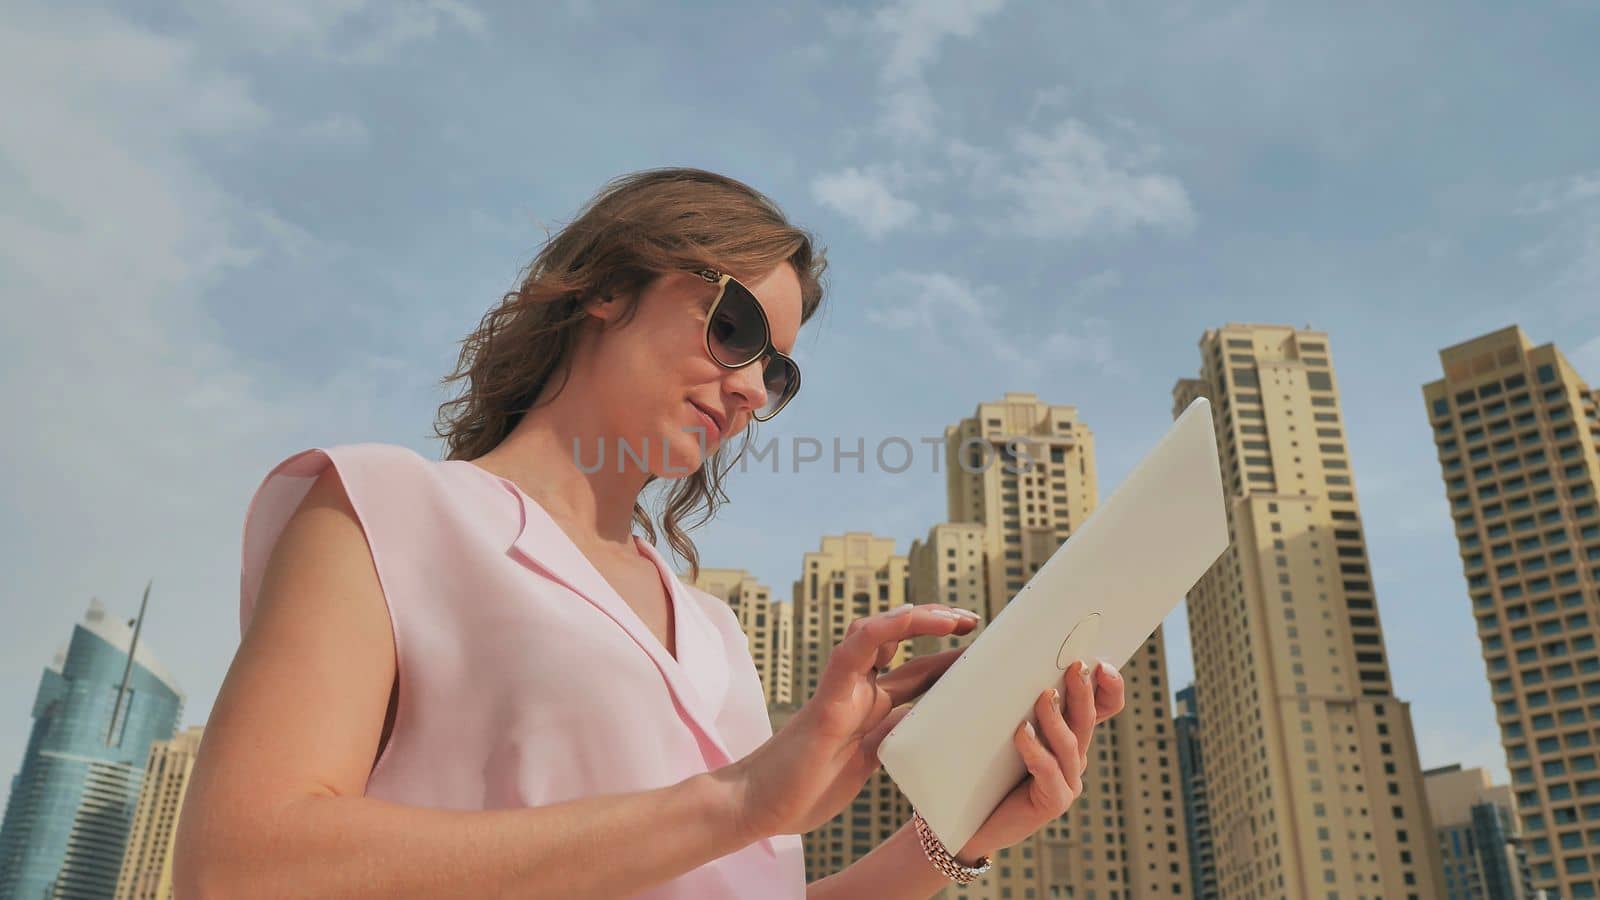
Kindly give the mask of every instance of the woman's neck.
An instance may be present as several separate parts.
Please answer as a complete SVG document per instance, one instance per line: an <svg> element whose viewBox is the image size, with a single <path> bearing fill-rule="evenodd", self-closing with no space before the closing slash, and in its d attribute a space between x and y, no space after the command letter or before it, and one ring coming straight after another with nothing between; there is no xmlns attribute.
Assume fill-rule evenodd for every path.
<svg viewBox="0 0 1600 900"><path fill-rule="evenodd" d="M514 482L582 543L615 544L618 551L635 552L632 542L633 508L647 478L634 461L620 457L616 439L593 430L594 416L571 416L559 401L530 411L507 438L473 463Z"/></svg>

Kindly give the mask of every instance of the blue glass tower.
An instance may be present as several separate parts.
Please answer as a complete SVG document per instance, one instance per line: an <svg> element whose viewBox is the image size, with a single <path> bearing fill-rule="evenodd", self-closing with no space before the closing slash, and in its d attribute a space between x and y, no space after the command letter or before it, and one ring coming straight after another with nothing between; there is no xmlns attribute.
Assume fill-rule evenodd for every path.
<svg viewBox="0 0 1600 900"><path fill-rule="evenodd" d="M1187 832L1193 896L1196 900L1216 900L1220 896L1217 880L1213 840L1199 731L1199 713L1195 688L1192 684L1176 693L1179 712L1174 721Z"/></svg>
<svg viewBox="0 0 1600 900"><path fill-rule="evenodd" d="M1442 850L1444 865L1444 900L1556 900L1558 892L1535 888L1510 786L1490 784L1487 772L1477 768L1464 770L1456 763L1423 771L1433 822ZM1585 896L1581 889L1568 896Z"/></svg>
<svg viewBox="0 0 1600 900"><path fill-rule="evenodd" d="M34 722L19 772L13 779L0 835L0 897L30 900L41 898L108 898L113 895L151 744L174 736L184 698L174 681L141 643L136 651L114 731L111 726L134 634L129 625L107 613L97 600L92 602L82 621L75 626L70 641L43 673L32 713Z"/></svg>

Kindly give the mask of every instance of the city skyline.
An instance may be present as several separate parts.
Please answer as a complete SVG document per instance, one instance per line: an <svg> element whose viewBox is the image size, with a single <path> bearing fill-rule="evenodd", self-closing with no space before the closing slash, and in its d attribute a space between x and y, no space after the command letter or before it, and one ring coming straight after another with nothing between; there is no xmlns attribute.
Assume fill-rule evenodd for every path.
<svg viewBox="0 0 1600 900"><path fill-rule="evenodd" d="M21 86L0 129L7 239L0 242L0 351L8 361L0 412L19 427L7 442L0 562L12 574L0 631L0 769L21 762L35 677L91 595L128 619L148 578L156 579L145 635L190 694L182 725L203 723L238 640L239 538L247 499L271 463L305 446L388 440L437 457L428 427L457 346L543 240L609 177L648 166L686 163L726 172L767 192L830 247L830 298L797 343L806 388L762 436L923 436L1010 390L1075 407L1095 429L1101 494L1108 495L1167 426L1171 380L1192 374L1196 336L1231 321L1309 325L1332 336L1395 693L1411 704L1424 766L1458 762L1509 780L1419 385L1438 377L1439 349L1517 323L1538 343L1554 340L1589 384L1600 383L1600 124L1589 114L1600 68L1586 39L1600 12L1579 1L1510 11L1437 3L1359 12L1238 5L879 4L812 15L765 7L717 10L722 53L707 53L702 16L578 0L537 11L490 4L289 6L60 9L24 2L0 26L2 82ZM818 536L863 531L895 539L898 554L945 516L941 476L812 472L736 476L718 521L692 534L707 565L746 569L780 598ZM1166 627L1172 687L1193 680L1186 621L1179 612Z"/></svg>
<svg viewBox="0 0 1600 900"><path fill-rule="evenodd" d="M1189 649L1189 637L1187 629L1187 603L1180 605L1164 624L1167 632L1172 636L1167 643L1178 646L1179 665L1183 671L1181 676L1174 675L1167 691L1169 705L1175 714L1178 710L1177 692L1186 685L1194 685L1192 654ZM1424 758L1424 767L1430 767L1454 764L1464 759L1471 760L1471 765L1483 767L1493 775L1497 782L1509 781L1509 771L1503 756L1472 756L1468 754L1458 754L1453 757L1447 752L1436 759ZM725 559L711 555L706 544L702 541L702 564L710 568L725 567L746 573L753 581L765 587L768 583L762 573L738 560ZM929 490L942 489L942 483L947 477L953 464L945 458L945 451L941 449L931 451L940 457L939 472L928 471L922 474ZM893 552L903 556L910 553L914 543L927 537L926 533L919 535L914 534L905 540L895 537L885 538L894 541ZM1468 605L1466 582L1462 579L1458 568L1451 574L1461 582L1461 606L1458 612L1465 616L1470 628L1471 618ZM821 460L815 464L819 471L826 470L832 457L828 450L824 450ZM786 604L792 602L792 597L780 592L769 601L775 604ZM759 465L752 468L752 474L775 477ZM876 534L869 524L853 530ZM204 724L203 717L185 722L191 726ZM1480 667L1478 674L1487 695L1487 683ZM796 565L800 564L807 551L797 552ZM959 445L959 437L948 437L947 443ZM869 468L873 452L869 443L867 453ZM1462 651L1476 650L1476 645L1463 645ZM1487 705L1491 707L1485 718L1493 721L1492 703ZM849 473L853 458L845 465L845 472ZM917 450L929 453L930 447L922 446ZM980 471L979 466L973 465L967 471ZM205 693L207 686L201 685L198 692ZM914 471L897 474L915 476ZM1015 395L1019 391L1006 391L1007 395ZM1359 461L1353 461L1352 465L1359 469ZM1381 591L1378 604L1383 607ZM1175 629L1175 624L1183 627L1181 631ZM888 435L891 442L898 436ZM908 443L915 445L916 441L908 439ZM4 730L4 724L0 722L0 731ZM1031 391L1020 391L1024 394L1035 393ZM908 643L907 652L911 649ZM1448 521L1447 512L1444 517ZM1436 467L1433 474L1437 475ZM795 699L803 701L802 697Z"/></svg>
<svg viewBox="0 0 1600 900"><path fill-rule="evenodd" d="M741 570L703 570L697 583L735 606L769 697L809 695L849 621L907 603L945 603L979 614L979 628L963 636L919 637L902 646L892 663L968 644L1003 610L1015 593L1093 512L1099 501L1093 428L1071 406L1047 404L1029 392L1008 392L946 426L943 451L947 513L902 555L893 540L861 531L821 537L819 550L807 552L792 587L794 605L769 605L770 590ZM1072 809L1025 840L994 853L992 873L978 884L939 892L947 900L1058 896L1064 885L1111 900L1161 892L1180 896L1187 883L1187 833L1181 819L1176 728L1168 711L1165 639L1159 626L1119 667L1128 705L1114 720L1099 725L1084 777L1085 790ZM866 854L911 816L910 804L885 771L874 773L848 807L805 835L808 877L813 880L836 873ZM794 664L785 674L769 648L789 642ZM794 707L768 701L775 728Z"/></svg>

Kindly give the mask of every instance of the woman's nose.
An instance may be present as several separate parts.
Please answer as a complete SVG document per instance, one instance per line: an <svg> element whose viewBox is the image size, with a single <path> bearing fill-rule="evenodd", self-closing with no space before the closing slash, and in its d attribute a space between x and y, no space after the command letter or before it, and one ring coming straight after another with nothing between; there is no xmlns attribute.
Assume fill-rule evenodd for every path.
<svg viewBox="0 0 1600 900"><path fill-rule="evenodd" d="M729 386L733 392L743 398L748 409L752 412L760 409L766 404L768 397L765 385L765 356L731 373L729 377Z"/></svg>

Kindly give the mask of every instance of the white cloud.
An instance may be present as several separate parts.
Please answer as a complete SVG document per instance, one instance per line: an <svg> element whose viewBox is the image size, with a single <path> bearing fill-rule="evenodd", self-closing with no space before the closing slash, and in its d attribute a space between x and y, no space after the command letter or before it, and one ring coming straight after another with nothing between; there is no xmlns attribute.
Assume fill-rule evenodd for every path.
<svg viewBox="0 0 1600 900"><path fill-rule="evenodd" d="M1027 114L1026 121L1032 123L1041 115L1058 109L1067 107L1073 95L1071 88L1066 85L1058 85L1041 89L1036 92Z"/></svg>
<svg viewBox="0 0 1600 900"><path fill-rule="evenodd" d="M924 141L936 137L938 110L925 77L936 63L946 39L972 37L979 25L1003 6L1005 0L892 0L868 16L850 12L833 11L826 16L827 25L837 34L866 35L882 62L879 68L881 118L879 129L891 138L904 142Z"/></svg>
<svg viewBox="0 0 1600 900"><path fill-rule="evenodd" d="M922 145L939 156L946 169L922 181L944 182L953 173L966 174L966 186L981 208L998 195L1010 203L989 221L991 229L1004 234L1050 240L1071 240L1102 233L1123 234L1143 227L1187 232L1196 217L1185 187L1176 177L1153 170L1161 149L1135 122L1111 119L1111 127L1124 138L1115 146L1070 116L1043 130L1030 124L1044 112L1068 105L1073 91L1066 85L1037 89L1026 116L1029 125L1016 131L1008 148L982 147L957 138L940 138L938 111L925 77L950 38L971 38L985 20L999 11L1004 0L893 0L870 14L832 11L825 20L835 34L867 35L880 56L881 130L903 144ZM853 220L875 238L911 224L919 207L945 205L919 203L904 187L874 173L882 164L870 164L820 176L813 181L813 196ZM955 220L945 214L928 222L935 231L950 228Z"/></svg>
<svg viewBox="0 0 1600 900"><path fill-rule="evenodd" d="M1600 198L1600 170L1575 174L1564 178L1545 181L1523 187L1522 198L1516 209L1519 214L1534 215L1548 213L1572 205Z"/></svg>
<svg viewBox="0 0 1600 900"><path fill-rule="evenodd" d="M1600 211L1591 220L1586 222L1572 233L1571 254L1568 265L1557 283L1578 304L1592 315L1595 309L1594 303L1596 295L1600 292Z"/></svg>
<svg viewBox="0 0 1600 900"><path fill-rule="evenodd" d="M918 215L918 205L896 195L883 175L867 172L851 167L840 171L818 175L811 182L812 195L817 202L839 213L857 224L871 236L876 238L911 224Z"/></svg>
<svg viewBox="0 0 1600 900"><path fill-rule="evenodd" d="M359 149L365 148L370 140L369 130L363 121L346 114L335 114L304 125L299 130L300 137L308 143L342 150Z"/></svg>
<svg viewBox="0 0 1600 900"><path fill-rule="evenodd" d="M443 26L453 26L474 35L482 35L485 30L485 20L482 14L472 7L457 0L428 0L422 3L394 4L377 4L374 9L384 11L377 18L376 26L363 37L351 45L343 57L350 61L369 64L386 60L409 44L434 37Z"/></svg>
<svg viewBox="0 0 1600 900"><path fill-rule="evenodd" d="M1097 272L1080 280L1076 286L1076 293L1082 298L1086 299L1112 291L1122 286L1123 280L1119 271L1112 269Z"/></svg>
<svg viewBox="0 0 1600 900"><path fill-rule="evenodd" d="M149 640L189 693L191 710L204 714L230 655L236 620L238 537L247 493L277 452L327 422L358 428L370 417L363 404L391 374L380 361L352 357L349 367L314 385L302 380L279 384L228 347L209 304L226 295L225 284L279 258L312 252L323 246L305 228L240 202L200 168L192 147L213 138L258 135L272 118L240 80L205 63L197 46L91 10L18 9L0 23L0 84L11 85L0 129L0 282L0 357L5 360L0 416L11 425L0 458L11 477L0 482L0 505L19 514L0 520L10 595L0 642L0 767L15 765L37 671L46 660L36 643L42 633L57 641L95 593L114 608L132 611L114 595L123 588L131 598L148 577L156 577Z"/></svg>
<svg viewBox="0 0 1600 900"><path fill-rule="evenodd" d="M198 17L208 19L219 14L232 21L238 29L256 35L258 48L275 48L323 41L341 22L360 14L370 0L287 0L271 3L254 3L247 0L197 0L189 4L190 11Z"/></svg>
<svg viewBox="0 0 1600 900"><path fill-rule="evenodd" d="M189 11L209 34L227 34L241 49L269 53L293 52L342 63L373 64L388 60L409 45L435 37L442 29L451 28L476 36L484 35L487 25L484 14L462 0L406 0L402 2L377 2L373 0L282 0L266 4L244 0L226 0L222 3L190 2Z"/></svg>
<svg viewBox="0 0 1600 900"><path fill-rule="evenodd" d="M1596 334L1569 354L1569 361L1579 373L1589 384L1592 389L1600 389L1600 334Z"/></svg>
<svg viewBox="0 0 1600 900"><path fill-rule="evenodd" d="M1126 371L1115 353L1112 340L1108 332L1109 322L1101 316L1085 317L1080 324L1081 332L1058 331L1047 336L1043 343L1043 354L1051 361L1073 367L1086 367L1097 371L1112 372Z"/></svg>
<svg viewBox="0 0 1600 900"><path fill-rule="evenodd" d="M1036 383L1065 368L1086 368L1109 373L1126 372L1126 367L1115 351L1106 320L1094 315L1063 324L1069 314L1065 305L1056 306L1057 327L1043 332L1036 328L1020 330L1007 324L1018 319L1017 312L1005 310L1003 293L995 288L979 288L951 274L900 271L884 278L875 294L887 299L868 311L868 321L890 330L912 333L924 358L945 357L998 364L1023 383Z"/></svg>
<svg viewBox="0 0 1600 900"><path fill-rule="evenodd" d="M996 357L1015 352L1009 338L991 325L990 305L995 301L995 290L989 289L987 297L979 297L981 291L958 278L944 273L923 273L902 271L889 275L884 282L888 296L897 297L895 305L875 308L868 312L869 320L896 330L920 330L936 338L944 331L970 335Z"/></svg>
<svg viewBox="0 0 1600 900"><path fill-rule="evenodd" d="M1008 198L1010 205L992 225L999 231L1041 239L1073 240L1097 233L1123 234L1142 227L1182 232L1192 229L1196 217L1183 184L1175 176L1143 170L1134 159L1123 157L1079 120L1067 119L1046 132L1020 131L1014 135L1011 155L981 154L971 157L974 186Z"/></svg>
<svg viewBox="0 0 1600 900"><path fill-rule="evenodd" d="M1596 326L1594 297L1600 293L1600 169L1534 183L1520 189L1514 211L1523 216L1538 233L1516 251L1515 256L1521 263L1537 271L1537 280L1518 303L1555 315L1552 326L1565 329Z"/></svg>
<svg viewBox="0 0 1600 900"><path fill-rule="evenodd" d="M1185 187L1177 177L1148 168L1161 157L1161 148L1130 123L1119 123L1116 130L1137 136L1138 145L1128 148L1105 141L1082 122L1069 118L1046 130L1018 129L1007 147L993 148L952 137L940 146L943 168L914 168L902 162L851 167L813 179L813 197L855 222L875 238L910 225L925 205L911 197L913 188L956 184L968 194L987 228L996 234L1046 240L1075 240L1098 235L1120 235L1144 228L1185 234L1195 226L1196 215ZM954 218L942 213L925 217L928 228L939 231L954 225Z"/></svg>
<svg viewBox="0 0 1600 900"><path fill-rule="evenodd" d="M185 158L172 151L185 139L258 128L268 117L237 81L219 73L198 71L192 48L178 41L127 28L99 14L83 13L69 26L58 20L0 26L0 58L5 84L33 86L13 93L0 120L0 147L22 186L37 202L0 220L0 246L7 268L21 281L83 298L77 304L103 304L126 310L130 297L171 304L159 298L200 270L242 260L241 253L215 225L227 202L211 186L190 176ZM114 271L114 282L101 280Z"/></svg>

